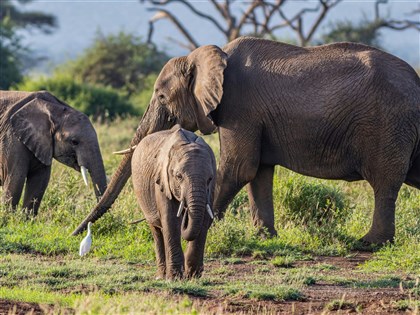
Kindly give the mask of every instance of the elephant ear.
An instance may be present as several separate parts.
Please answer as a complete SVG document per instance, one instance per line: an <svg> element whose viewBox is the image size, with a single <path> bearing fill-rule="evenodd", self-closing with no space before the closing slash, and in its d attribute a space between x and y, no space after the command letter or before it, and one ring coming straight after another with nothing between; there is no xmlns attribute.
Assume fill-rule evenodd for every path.
<svg viewBox="0 0 420 315"><path fill-rule="evenodd" d="M173 134L165 140L164 144L161 148L156 155L157 161L158 166L155 175L155 182L159 185L161 190L169 200L172 200L172 193L170 187L170 163L173 150L178 148L182 143L189 142L187 138L182 129L178 124L170 130L173 130Z"/></svg>
<svg viewBox="0 0 420 315"><path fill-rule="evenodd" d="M189 71L192 76L193 82L193 93L195 97L197 105L196 112L195 114L198 128L203 134L209 134L215 131L216 127L213 122L209 114L216 109L222 98L223 94L223 84L224 76L223 72L227 65L227 56L219 47L212 45L199 47L187 56L189 67Z"/></svg>
<svg viewBox="0 0 420 315"><path fill-rule="evenodd" d="M26 104L10 117L11 128L16 137L30 150L41 163L48 166L52 164L53 150L53 139L52 132L54 124L53 124L48 106L54 106L54 105L44 100L36 98Z"/></svg>

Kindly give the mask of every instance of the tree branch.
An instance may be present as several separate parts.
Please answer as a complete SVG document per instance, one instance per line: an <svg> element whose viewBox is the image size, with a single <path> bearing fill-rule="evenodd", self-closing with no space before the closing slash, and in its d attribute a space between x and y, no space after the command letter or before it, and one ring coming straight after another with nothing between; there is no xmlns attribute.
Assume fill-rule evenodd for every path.
<svg viewBox="0 0 420 315"><path fill-rule="evenodd" d="M219 29L220 31L224 33L225 32L224 28L220 25L218 21L211 16L204 13L198 10L190 3L184 0L166 0L162 1L150 0L148 1L152 4L160 6L164 6L170 3L180 3L187 7L192 12L198 16L209 21L210 22L215 25L215 27ZM147 0L141 0L141 2L145 2Z"/></svg>
<svg viewBox="0 0 420 315"><path fill-rule="evenodd" d="M318 28L321 23L324 19L329 10L343 0L338 0L334 1L329 4L329 2L324 0L320 0L321 6L322 6L322 10L320 14L313 25L312 26L308 34L305 39L306 43L308 43L312 38L315 32Z"/></svg>
<svg viewBox="0 0 420 315"><path fill-rule="evenodd" d="M149 27L149 33L148 40L151 40L152 33L151 35L150 29L153 33L153 25L157 20L165 18L169 19L188 41L191 44L190 49L192 50L199 47L199 44L195 41L191 35L186 29L178 20L177 18L168 11L167 10L151 8L147 10L152 11L157 11L157 13L149 22L149 26L152 25L151 29Z"/></svg>

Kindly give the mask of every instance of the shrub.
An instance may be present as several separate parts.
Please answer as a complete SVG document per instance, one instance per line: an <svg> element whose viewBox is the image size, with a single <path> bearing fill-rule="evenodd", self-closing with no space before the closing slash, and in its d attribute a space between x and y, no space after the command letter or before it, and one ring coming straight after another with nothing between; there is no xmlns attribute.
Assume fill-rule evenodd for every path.
<svg viewBox="0 0 420 315"><path fill-rule="evenodd" d="M337 188L313 181L306 180L303 176L296 175L291 177L284 183L286 191L284 197L284 210L286 219L292 221L296 224L308 227L320 227L325 224L333 222L340 223L344 222L348 215L348 209L344 194L340 192Z"/></svg>
<svg viewBox="0 0 420 315"><path fill-rule="evenodd" d="M98 32L92 45L84 51L82 55L75 60L69 62L60 68L59 70L70 75L78 81L98 85L121 89L129 95L142 92L148 83L148 76L157 74L169 58L166 54L158 50L154 46L143 42L142 38L128 33L122 32L105 36Z"/></svg>
<svg viewBox="0 0 420 315"><path fill-rule="evenodd" d="M19 90L32 91L47 90L61 100L96 120L112 119L118 116L122 116L130 114L139 114L125 96L110 88L105 88L76 82L71 76L56 73L51 77L47 78L43 77L39 78L27 78L15 87Z"/></svg>

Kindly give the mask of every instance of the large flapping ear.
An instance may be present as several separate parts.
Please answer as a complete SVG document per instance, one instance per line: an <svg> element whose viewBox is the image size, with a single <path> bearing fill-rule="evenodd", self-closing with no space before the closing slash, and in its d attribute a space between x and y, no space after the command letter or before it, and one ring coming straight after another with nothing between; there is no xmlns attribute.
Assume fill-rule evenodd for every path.
<svg viewBox="0 0 420 315"><path fill-rule="evenodd" d="M42 99L36 98L26 104L10 117L11 128L16 137L35 155L35 157L45 165L51 165L53 154L53 136L52 134L54 125L50 113L49 107L54 105Z"/></svg>
<svg viewBox="0 0 420 315"><path fill-rule="evenodd" d="M189 72L193 77L193 84L192 88L197 103L196 114L195 112L198 128L204 134L208 134L214 132L216 128L209 114L216 109L222 98L223 94L223 84L224 76L223 72L227 65L227 56L219 47L212 45L199 47L189 54L187 58L189 66Z"/></svg>

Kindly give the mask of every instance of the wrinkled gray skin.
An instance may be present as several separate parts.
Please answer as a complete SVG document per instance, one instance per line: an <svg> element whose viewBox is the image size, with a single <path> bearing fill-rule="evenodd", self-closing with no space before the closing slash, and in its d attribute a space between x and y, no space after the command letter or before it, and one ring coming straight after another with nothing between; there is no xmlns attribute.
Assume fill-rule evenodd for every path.
<svg viewBox="0 0 420 315"><path fill-rule="evenodd" d="M135 149L132 160L132 175L134 190L141 209L153 233L158 271L158 277L169 279L180 278L184 276L184 267L186 277L200 277L203 270L203 257L207 231L211 223L210 217L206 209L206 204L212 205L216 171L216 165L214 155L211 149L202 138L198 137L193 133L182 129L177 125L170 130L157 132L145 137ZM181 237L189 242L184 260L184 256L181 245ZM181 200L184 201L184 211L178 218L177 215Z"/></svg>
<svg viewBox="0 0 420 315"><path fill-rule="evenodd" d="M205 134L212 132L218 127L221 153L215 192L214 210L220 217L236 194L243 186L247 186L253 220L256 226L265 227L271 235L275 235L273 209L272 186L274 166L281 165L302 174L320 178L354 181L365 179L372 185L375 197L375 207L371 229L362 239L369 243L382 243L393 240L395 232L395 202L400 188L403 182L420 189L420 81L418 75L408 64L394 56L368 46L352 43L341 43L303 48L272 41L245 37L233 41L221 49L215 46L202 46L186 56L172 59L163 68L155 84L155 90L147 111L143 117L132 144L136 143L149 133L168 128L176 122L188 130L199 130ZM121 163L102 200L76 231L83 230L89 220L96 220L110 207L130 175L129 154Z"/></svg>
<svg viewBox="0 0 420 315"><path fill-rule="evenodd" d="M50 178L52 158L80 172L80 166L86 167L90 173L97 198L106 190L106 176L95 130L86 115L82 114L59 100L47 92L22 92L0 91L0 184L3 188L3 202L15 207L19 202L25 182L26 183L22 206L30 213L36 215Z"/></svg>

